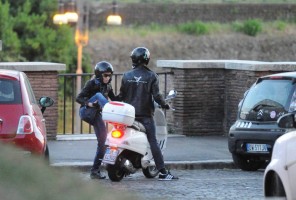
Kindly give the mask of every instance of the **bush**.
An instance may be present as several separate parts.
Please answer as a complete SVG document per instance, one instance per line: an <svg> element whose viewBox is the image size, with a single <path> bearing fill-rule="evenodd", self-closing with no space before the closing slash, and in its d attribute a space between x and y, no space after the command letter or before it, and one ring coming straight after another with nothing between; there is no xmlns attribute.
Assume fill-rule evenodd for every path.
<svg viewBox="0 0 296 200"><path fill-rule="evenodd" d="M245 21L241 23L242 22L234 22L232 25L232 29L237 32L241 32L247 35L251 36L255 36L262 31L262 22L260 20L256 19L252 19Z"/></svg>
<svg viewBox="0 0 296 200"><path fill-rule="evenodd" d="M91 182L91 181L86 182L79 176L77 172L70 170L53 168L49 166L40 158L33 156L26 156L19 150L18 150L13 146L0 144L0 188L1 200L38 200L42 199L51 200L81 200L83 199L88 200L103 199L105 200L120 199L124 200L139 199L132 195L125 192L111 190L104 186L102 182L96 181Z"/></svg>
<svg viewBox="0 0 296 200"><path fill-rule="evenodd" d="M275 23L276 29L280 31L284 31L286 29L287 25L287 23L282 21L276 21Z"/></svg>
<svg viewBox="0 0 296 200"><path fill-rule="evenodd" d="M243 33L244 33L250 36L255 36L262 31L262 22L260 20L254 19L252 20L248 20L243 23L243 25L242 29Z"/></svg>
<svg viewBox="0 0 296 200"><path fill-rule="evenodd" d="M194 21L196 22L190 22L183 24L178 25L177 27L178 31L189 34L196 35L203 35L208 33L209 32L208 28L206 24L199 21Z"/></svg>

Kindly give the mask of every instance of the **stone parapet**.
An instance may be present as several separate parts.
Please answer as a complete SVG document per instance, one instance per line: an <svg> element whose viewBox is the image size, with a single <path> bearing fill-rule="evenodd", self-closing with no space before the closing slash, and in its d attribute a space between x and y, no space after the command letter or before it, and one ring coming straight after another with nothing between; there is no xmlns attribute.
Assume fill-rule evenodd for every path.
<svg viewBox="0 0 296 200"><path fill-rule="evenodd" d="M258 77L265 75L288 71L292 71L296 70L296 62L268 62L254 61L232 60L157 60L157 67L164 68L173 72L173 86L178 92L177 98L173 102L173 106L177 109L174 113L174 122L169 122L177 133L185 135L227 135L230 127L235 122L237 111L237 106L239 102L243 97L244 92L255 82Z"/></svg>

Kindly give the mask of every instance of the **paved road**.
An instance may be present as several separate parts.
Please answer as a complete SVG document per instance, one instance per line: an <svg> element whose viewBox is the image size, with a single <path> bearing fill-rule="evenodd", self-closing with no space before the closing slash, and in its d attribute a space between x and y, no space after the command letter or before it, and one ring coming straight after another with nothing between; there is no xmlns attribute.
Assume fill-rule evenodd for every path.
<svg viewBox="0 0 296 200"><path fill-rule="evenodd" d="M73 136L67 139L67 137L56 141L49 141L50 154L52 166L63 166L84 165L83 171L76 171L82 180L96 184L102 184L111 189L137 193L140 199L167 199L171 200L178 199L246 199L264 199L262 186L263 176L263 170L254 172L245 172L230 166L229 163L233 164L227 145L227 138L222 136L197 136L193 137L177 136L170 136L168 139L167 148L165 152L165 161L172 164L171 172L181 178L177 181L167 182L159 181L156 179L146 179L140 170L135 174L124 178L121 182L117 183L112 182L108 179L104 180L91 180L89 177L89 169L92 162L96 147L96 142L93 138L87 139L85 138L76 140ZM184 163L192 162L186 167L181 167ZM217 161L227 161L223 164L217 164ZM193 170L183 170L185 169L195 169Z"/></svg>
<svg viewBox="0 0 296 200"><path fill-rule="evenodd" d="M180 199L188 200L187 199L203 200L246 199L259 200L264 199L263 192L263 170L254 172L245 172L238 169L219 169L215 170L174 170L171 172L180 177L179 181L159 181L156 179L148 179L144 177L140 171L135 174L125 178L120 182L112 182L108 179L102 180L91 180L88 173L84 172L80 172L79 174L83 180L95 184L102 184L109 188L122 191L136 193L139 197L139 199L151 200L158 199L181 200Z"/></svg>
<svg viewBox="0 0 296 200"><path fill-rule="evenodd" d="M231 155L228 150L227 141L227 137L221 136L199 136L189 137L178 135L169 135L167 143L167 147L164 154L165 161L175 168L177 168L183 164L188 164L185 166L191 169L201 165L206 165L210 167L223 167L223 164L228 165L232 163ZM58 140L48 142L50 154L50 161L52 165L59 166L63 165L68 166L74 165L87 166L91 165L96 151L96 142L94 135L82 136L59 136ZM221 166L220 160L222 164Z"/></svg>

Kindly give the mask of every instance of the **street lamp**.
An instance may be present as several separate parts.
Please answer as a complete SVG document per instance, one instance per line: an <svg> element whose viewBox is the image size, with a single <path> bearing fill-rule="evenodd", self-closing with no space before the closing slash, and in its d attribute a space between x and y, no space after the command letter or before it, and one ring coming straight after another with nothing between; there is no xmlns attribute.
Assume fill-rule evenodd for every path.
<svg viewBox="0 0 296 200"><path fill-rule="evenodd" d="M76 95L78 95L81 89L81 75L83 72L82 67L82 63L83 47L87 45L88 43L89 38L88 29L89 9L88 3L83 2L79 1L81 2L78 2L77 6L79 13L80 18L79 16L77 23L75 34L75 41L77 48L77 55L76 84ZM76 133L80 132L81 128L81 123L79 115L80 104L76 104L75 109L75 119L76 121L74 129L75 129Z"/></svg>
<svg viewBox="0 0 296 200"><path fill-rule="evenodd" d="M64 3L60 0L59 1L59 13L53 17L53 22L56 24L76 24L75 37L75 41L77 48L77 53L76 86L76 96L80 92L81 88L81 75L83 72L82 67L82 63L83 47L87 45L88 41L88 17L89 9L88 4L83 2L83 0L77 2L77 9L75 9L76 5L74 1L69 2L65 3L66 7L64 12ZM81 126L79 114L79 109L80 105L76 104L74 114L75 112L75 122L74 129L75 133L79 133L81 129ZM74 11L77 10L79 12L78 13Z"/></svg>
<svg viewBox="0 0 296 200"><path fill-rule="evenodd" d="M88 21L89 17L89 7L88 3L84 0L76 1L76 5L73 0L70 3L66 4L66 9L65 7L66 12L64 12L64 3L62 3L62 0L59 0L59 14L55 15L52 21L56 24L63 24L72 23L76 24L75 37L75 41L77 48L77 53L76 86L76 96L80 92L81 88L81 75L83 72L82 67L82 63L83 47L87 45L89 38L88 33L89 25ZM121 25L122 21L121 17L117 13L117 4L115 0L114 0L112 4L113 11L112 14L107 17L107 25ZM76 103L75 110L75 123L74 130L77 134L81 129L81 124L79 114L79 110L80 106ZM75 4L79 13L75 12Z"/></svg>
<svg viewBox="0 0 296 200"><path fill-rule="evenodd" d="M112 3L112 8L113 6L112 10L113 10L112 14L107 17L107 24L110 25L120 25L122 24L122 20L121 16L117 14L117 2L114 0Z"/></svg>
<svg viewBox="0 0 296 200"><path fill-rule="evenodd" d="M56 24L62 25L63 24L67 24L68 22L68 21L65 15L63 14L58 14L54 15L53 19L53 23Z"/></svg>
<svg viewBox="0 0 296 200"><path fill-rule="evenodd" d="M59 10L58 14L55 14L53 17L53 23L56 24L63 25L61 24L66 24L68 23L68 19L67 18L64 14L64 3L60 0L59 1L59 2L58 6Z"/></svg>
<svg viewBox="0 0 296 200"><path fill-rule="evenodd" d="M59 1L59 13L55 15L54 15L53 19L53 23L56 24L60 24L58 25L72 23L77 23L78 19L78 13L74 10L76 10L75 6L75 2L74 1L68 2L65 3L60 0ZM66 5L66 9L65 7Z"/></svg>
<svg viewBox="0 0 296 200"><path fill-rule="evenodd" d="M67 6L65 14L65 16L67 19L69 23L77 23L78 21L78 15L76 11L75 13L76 9L76 5L74 1L72 1L68 3Z"/></svg>

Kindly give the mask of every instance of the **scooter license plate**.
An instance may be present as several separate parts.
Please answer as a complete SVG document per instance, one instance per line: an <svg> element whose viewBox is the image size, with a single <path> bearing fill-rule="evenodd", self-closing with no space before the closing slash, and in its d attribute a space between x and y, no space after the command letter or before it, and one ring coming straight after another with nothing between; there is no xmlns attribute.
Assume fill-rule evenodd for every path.
<svg viewBox="0 0 296 200"><path fill-rule="evenodd" d="M118 149L115 149L107 147L103 160L104 163L113 164L115 164L115 162L119 152Z"/></svg>

